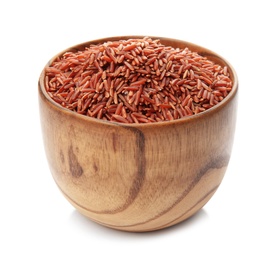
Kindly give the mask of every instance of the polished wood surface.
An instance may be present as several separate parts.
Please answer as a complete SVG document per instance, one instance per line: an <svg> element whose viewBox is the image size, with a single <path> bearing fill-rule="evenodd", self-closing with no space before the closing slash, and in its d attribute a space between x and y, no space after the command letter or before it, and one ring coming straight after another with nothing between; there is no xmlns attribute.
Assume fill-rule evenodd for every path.
<svg viewBox="0 0 276 260"><path fill-rule="evenodd" d="M230 64L218 55L204 48L183 41L158 37L164 44L182 48L186 46L216 62L229 67L233 84L233 88L228 97L218 105L200 114L175 121L149 124L122 124L93 119L73 112L63 108L50 99L44 88L44 79L45 75L43 70L39 80L39 99L42 130L46 154L49 164L50 170L57 185L61 191L74 207L86 216L101 224L115 229L138 232L161 229L176 224L190 217L206 204L218 188L223 178L230 158L235 129L238 85L236 74ZM79 45L65 50L79 50L91 43L96 43L111 40L131 38L136 36L125 36L101 39Z"/></svg>

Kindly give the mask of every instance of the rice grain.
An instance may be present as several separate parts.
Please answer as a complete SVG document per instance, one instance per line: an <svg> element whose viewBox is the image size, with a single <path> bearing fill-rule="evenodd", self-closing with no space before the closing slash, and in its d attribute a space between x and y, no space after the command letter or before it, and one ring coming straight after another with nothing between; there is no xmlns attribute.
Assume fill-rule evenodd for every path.
<svg viewBox="0 0 276 260"><path fill-rule="evenodd" d="M232 83L227 66L223 67L187 48L181 49L163 45L160 41L146 37L142 39L135 39L112 41L86 47L83 51L67 52L58 58L45 68L45 88L51 98L62 106L76 112L90 117L122 123L148 123L173 120L200 113L216 105L224 99L232 89Z"/></svg>

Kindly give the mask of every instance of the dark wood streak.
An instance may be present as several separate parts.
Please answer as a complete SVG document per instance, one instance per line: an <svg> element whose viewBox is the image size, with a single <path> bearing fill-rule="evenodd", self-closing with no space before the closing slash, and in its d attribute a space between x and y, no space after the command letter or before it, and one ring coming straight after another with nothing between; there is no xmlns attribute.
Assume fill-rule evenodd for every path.
<svg viewBox="0 0 276 260"><path fill-rule="evenodd" d="M218 189L219 185L218 185L213 188L201 198L191 207L188 210L178 217L162 226L158 226L153 229L152 228L148 229L142 230L144 232L158 230L168 227L169 227L176 221L176 223L174 224L180 223L176 220L180 220L181 222L181 218L187 214L195 208L199 204L203 202L207 197L211 195ZM92 220L102 225L110 227L110 228L119 229L126 227L133 227L139 225L145 224L150 221L147 221L143 222L132 225L118 226L120 225L112 225L101 222L97 220Z"/></svg>
<svg viewBox="0 0 276 260"><path fill-rule="evenodd" d="M155 216L145 221L131 225L121 226L119 227L133 227L138 225L145 224L158 218L165 214L173 208L183 200L193 189L200 181L201 179L209 170L214 169L219 169L228 165L228 164L230 157L229 155L223 157L221 156L210 162L203 168L199 171L196 177L193 181L189 186L173 204L169 207ZM209 192L208 193L204 196L208 196ZM196 205L192 206L195 207Z"/></svg>
<svg viewBox="0 0 276 260"><path fill-rule="evenodd" d="M206 198L214 193L218 189L219 185L218 185L213 188L201 198L191 207L185 212L181 215L173 220L169 222L164 225L154 228L157 229L161 229L166 227L171 226L171 224L175 222L178 223L177 220L180 220L191 211L196 207L197 207L197 205L203 202Z"/></svg>
<svg viewBox="0 0 276 260"><path fill-rule="evenodd" d="M122 228L133 227L145 224L158 218L165 214L173 208L183 200L193 189L200 181L203 176L211 169L219 169L227 166L229 161L230 157L229 155L223 157L221 156L215 160L214 160L209 163L202 169L198 172L197 176L194 180L189 186L173 204L169 207L155 216L145 221L137 223L130 225L125 225L119 226L107 225L115 228ZM107 211L94 211L83 206L79 204L70 197L61 189L61 190L65 197L66 197L79 207L87 211L98 214L114 214L122 211L126 209L134 200L138 194L143 182L145 171L140 178L136 177L134 181L130 190L130 194L124 205L120 207L115 210ZM182 217L195 207L203 200L218 188L218 186L216 186L206 194L189 209L185 213L178 217L174 220L169 223L171 223ZM142 164L140 167L145 170L145 166L143 163L144 159L141 159L139 163ZM106 225L107 224L96 221L101 224ZM167 226L168 224L164 225Z"/></svg>
<svg viewBox="0 0 276 260"><path fill-rule="evenodd" d="M128 208L133 202L136 198L144 182L145 176L145 166L146 162L145 155L145 138L143 133L139 130L138 129L126 126L122 126L125 128L130 131L131 131L135 134L136 138L136 146L138 151L135 153L136 155L135 161L137 162L137 170L136 174L129 191L129 194L124 204L117 208L112 210L95 211L89 210L91 212L99 214L115 214L119 212L121 212Z"/></svg>
<svg viewBox="0 0 276 260"><path fill-rule="evenodd" d="M60 154L59 152L61 162L62 162L63 165L65 162L64 154L63 154L62 150L60 150Z"/></svg>
<svg viewBox="0 0 276 260"><path fill-rule="evenodd" d="M74 152L73 149L72 145L71 145L68 150L69 166L71 174L73 177L77 178L81 177L83 173L83 169L81 165L79 163L77 157Z"/></svg>
<svg viewBox="0 0 276 260"><path fill-rule="evenodd" d="M109 210L95 211L81 205L74 200L64 192L58 184L58 186L65 197L66 197L79 207L83 208L87 211L98 214L115 214L123 211L129 207L133 202L139 193L140 190L144 182L145 176L145 150L144 152L145 142L144 135L139 129L123 126L127 129L135 133L136 139L136 146L138 150L136 153L136 157L135 159L137 163L137 172L130 188L128 196L124 204L120 206L115 209Z"/></svg>

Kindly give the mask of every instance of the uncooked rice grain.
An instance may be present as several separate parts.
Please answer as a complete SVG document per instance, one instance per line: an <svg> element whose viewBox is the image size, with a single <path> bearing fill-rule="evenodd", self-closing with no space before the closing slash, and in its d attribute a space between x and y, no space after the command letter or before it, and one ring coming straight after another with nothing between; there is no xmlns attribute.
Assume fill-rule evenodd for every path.
<svg viewBox="0 0 276 260"><path fill-rule="evenodd" d="M182 49L164 45L159 40L146 37L142 39L135 39L111 41L87 47L82 51L68 52L57 58L45 70L45 88L51 98L62 106L80 114L99 119L124 123L149 123L174 120L200 113L216 105L224 99L232 89L232 83L227 66L223 67L192 51L187 48Z"/></svg>

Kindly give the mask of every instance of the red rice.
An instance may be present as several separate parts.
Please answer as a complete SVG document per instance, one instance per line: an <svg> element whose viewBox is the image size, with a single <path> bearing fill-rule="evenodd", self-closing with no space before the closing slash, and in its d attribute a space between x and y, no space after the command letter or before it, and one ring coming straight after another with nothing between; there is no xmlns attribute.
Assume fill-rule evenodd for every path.
<svg viewBox="0 0 276 260"><path fill-rule="evenodd" d="M90 46L81 51L75 52L67 52L53 61L51 65L45 69L46 73L45 80L46 90L51 98L62 106L80 114L100 119L125 123L147 123L173 120L203 112L219 103L228 95L232 88L232 84L227 67L223 67L192 51L187 48L181 49L163 45L160 41L146 37L142 39L121 40Z"/></svg>

